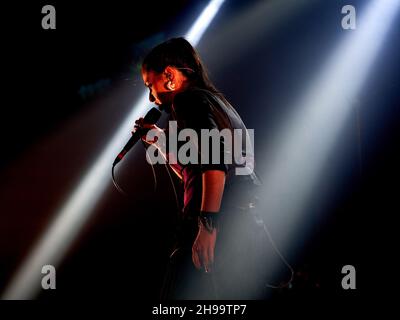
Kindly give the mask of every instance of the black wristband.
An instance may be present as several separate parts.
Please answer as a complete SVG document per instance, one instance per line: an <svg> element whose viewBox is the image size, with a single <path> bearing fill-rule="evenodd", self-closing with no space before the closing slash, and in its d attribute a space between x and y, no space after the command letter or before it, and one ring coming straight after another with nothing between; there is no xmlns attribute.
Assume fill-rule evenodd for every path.
<svg viewBox="0 0 400 320"><path fill-rule="evenodd" d="M199 225L200 223L210 232L214 231L213 230L218 228L218 222L220 213L216 212L200 211L198 219L199 219Z"/></svg>

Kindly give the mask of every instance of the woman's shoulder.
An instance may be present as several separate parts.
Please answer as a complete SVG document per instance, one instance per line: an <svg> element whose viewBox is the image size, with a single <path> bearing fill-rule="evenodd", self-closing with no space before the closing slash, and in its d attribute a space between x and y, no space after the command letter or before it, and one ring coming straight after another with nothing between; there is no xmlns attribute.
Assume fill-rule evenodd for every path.
<svg viewBox="0 0 400 320"><path fill-rule="evenodd" d="M209 94L208 90L195 87L191 87L191 88L179 93L175 96L173 104L175 112L179 113L183 112L184 113L189 112L191 113L196 112L200 112L209 110L208 105L209 107L209 100L208 96Z"/></svg>
<svg viewBox="0 0 400 320"><path fill-rule="evenodd" d="M174 99L174 103L178 103L186 101L194 101L192 102L198 101L203 102L207 101L207 97L212 93L209 90L196 87L191 87L186 90L177 94Z"/></svg>

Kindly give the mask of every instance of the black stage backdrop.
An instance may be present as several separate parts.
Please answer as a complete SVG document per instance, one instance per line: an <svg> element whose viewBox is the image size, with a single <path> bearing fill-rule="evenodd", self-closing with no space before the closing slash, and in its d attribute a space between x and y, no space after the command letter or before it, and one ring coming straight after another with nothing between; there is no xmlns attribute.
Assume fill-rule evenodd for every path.
<svg viewBox="0 0 400 320"><path fill-rule="evenodd" d="M145 48L176 34L182 35L208 1L178 1L161 2L145 1L80 2L52 1L57 11L57 30L41 29L41 7L48 2L2 4L1 52L2 98L0 136L2 150L0 160L0 290L5 289L16 269L24 259L66 197L90 167L143 90L138 67ZM320 296L325 301L363 301L368 298L374 300L387 294L394 281L396 270L393 261L399 251L395 249L396 219L398 214L399 142L399 75L392 72L399 69L399 18L392 27L389 39L378 58L379 64L389 60L388 65L376 67L381 86L368 82L360 97L362 133L362 158L358 158L356 118L343 135L343 141L355 141L352 146L342 147L355 158L341 174L326 207L326 218L313 228L312 235L300 253L288 257L297 272L292 290L276 291L269 299L308 301ZM149 299L157 301L171 241L176 212L175 200L164 166L156 167L158 182L155 192L151 170L141 150L136 158L127 157L117 178L131 196L124 198L110 184L57 270L57 290L42 291L37 298L45 300L89 299ZM336 36L334 27L329 34L328 11L340 12L343 1L323 1L264 39L259 39L259 47L246 49L222 70L218 70L217 58L207 53L219 51L204 44L198 48L211 70L212 78L234 103L248 125L262 134L268 133L282 102L295 88L296 77L290 62L299 59L297 72L308 72L318 54L327 53ZM253 91L260 75L254 61L264 62L270 77L265 84L265 96L274 102L264 109ZM217 20L224 22L258 1L226 1ZM357 291L346 291L341 288L341 267L348 264L355 265L357 272ZM309 52L308 58L297 57L291 48L302 44L319 43L321 52ZM239 91L243 87L254 96L251 109L245 108ZM261 123L257 119L264 114L272 116ZM358 6L366 1L349 1ZM263 159L257 159L262 170Z"/></svg>

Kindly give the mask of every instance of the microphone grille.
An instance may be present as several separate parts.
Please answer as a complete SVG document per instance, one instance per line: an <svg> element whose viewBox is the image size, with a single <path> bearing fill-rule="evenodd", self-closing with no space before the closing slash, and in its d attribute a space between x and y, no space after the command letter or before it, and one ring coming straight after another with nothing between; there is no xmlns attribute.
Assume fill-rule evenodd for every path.
<svg viewBox="0 0 400 320"><path fill-rule="evenodd" d="M144 122L149 124L153 124L157 122L161 116L161 111L153 107L153 108L149 110L147 114L146 114L144 118Z"/></svg>

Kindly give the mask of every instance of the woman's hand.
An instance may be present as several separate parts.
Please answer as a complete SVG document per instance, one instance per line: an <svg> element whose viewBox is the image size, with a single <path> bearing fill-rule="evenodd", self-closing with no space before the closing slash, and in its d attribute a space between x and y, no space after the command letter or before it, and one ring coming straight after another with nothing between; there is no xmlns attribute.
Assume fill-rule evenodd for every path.
<svg viewBox="0 0 400 320"><path fill-rule="evenodd" d="M197 269L204 269L206 273L210 272L214 261L214 252L217 234L217 229L215 228L210 232L204 227L202 223L199 223L199 230L196 238L192 247L192 259L194 264Z"/></svg>
<svg viewBox="0 0 400 320"><path fill-rule="evenodd" d="M142 131L141 139L145 142L149 144L153 144L157 142L159 140L158 139L157 135L155 135L153 140L147 140L147 134L149 130L155 130L159 131L160 134L164 134L163 130L158 127L154 124L148 124L144 122L144 118L139 118L139 119L135 121L135 125L133 130L132 133L134 133L138 131Z"/></svg>

